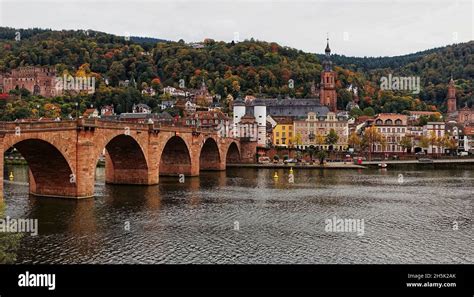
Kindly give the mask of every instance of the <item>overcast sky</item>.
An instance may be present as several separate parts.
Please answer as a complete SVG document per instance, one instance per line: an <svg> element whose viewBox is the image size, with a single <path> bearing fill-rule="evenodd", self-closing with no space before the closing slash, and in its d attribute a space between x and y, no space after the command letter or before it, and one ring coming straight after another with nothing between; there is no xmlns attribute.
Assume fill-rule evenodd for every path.
<svg viewBox="0 0 474 297"><path fill-rule="evenodd" d="M174 40L183 39L187 42L200 41L206 38L229 41L236 37L241 40L252 38L268 41L272 41L309 52L323 53L328 33L332 52L352 56L389 56L400 55L451 44L473 40L474 14L474 0L393 0L379 1L345 0L328 1L316 0L295 1L285 0L274 1L266 0L209 0L205 1L179 0L150 0L134 1L84 0L78 1L70 0L52 1L0 0L0 26L23 28L36 27L58 29L91 29L121 35L152 37Z"/></svg>

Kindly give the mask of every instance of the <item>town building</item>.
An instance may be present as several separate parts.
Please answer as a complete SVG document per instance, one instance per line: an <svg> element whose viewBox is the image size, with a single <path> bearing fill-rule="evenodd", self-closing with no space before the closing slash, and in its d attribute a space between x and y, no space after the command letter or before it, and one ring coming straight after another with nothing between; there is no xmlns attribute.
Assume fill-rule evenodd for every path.
<svg viewBox="0 0 474 297"><path fill-rule="evenodd" d="M341 151L347 149L348 145L349 128L348 117L341 113L328 112L326 115L318 115L313 112L309 112L306 118L302 118L294 121L294 126L295 144L299 147L304 149L311 146L318 149L333 150L337 150ZM326 143L326 138L332 129L335 131L338 137L337 143L330 145Z"/></svg>
<svg viewBox="0 0 474 297"><path fill-rule="evenodd" d="M148 105L141 103L137 104L134 104L132 107L132 113L151 113L152 110L151 109Z"/></svg>
<svg viewBox="0 0 474 297"><path fill-rule="evenodd" d="M213 97L209 92L204 80L203 80L200 88L194 91L193 90L194 103L201 106L210 106L213 102Z"/></svg>
<svg viewBox="0 0 474 297"><path fill-rule="evenodd" d="M88 108L88 110L87 108L83 114L83 117L86 118L98 118L99 116L99 111L95 108Z"/></svg>
<svg viewBox="0 0 474 297"><path fill-rule="evenodd" d="M249 116L253 116L257 124L257 146L264 147L267 145L266 140L266 128L267 110L265 104L266 100L258 99L253 100L248 106L241 98L237 98L233 103L233 119L232 128L234 137L242 137L240 133L241 129L240 124L242 118L247 114L247 121Z"/></svg>
<svg viewBox="0 0 474 297"><path fill-rule="evenodd" d="M171 86L168 86L163 88L163 93L165 94L169 94L170 96L177 97L189 97L190 95L190 93L184 90L175 88Z"/></svg>
<svg viewBox="0 0 474 297"><path fill-rule="evenodd" d="M434 117L440 119L442 119L443 118L440 112L428 111L408 111L409 116L408 119L409 122L413 122L417 121L422 117Z"/></svg>
<svg viewBox="0 0 474 297"><path fill-rule="evenodd" d="M249 114L245 114L235 126L234 130L233 131L233 137L240 138L241 141L254 141L258 143L258 123L255 118L255 116Z"/></svg>
<svg viewBox="0 0 474 297"><path fill-rule="evenodd" d="M181 124L188 127L193 127L197 129L201 128L206 129L213 129L220 132L221 137L230 137L232 134L231 120L228 115L220 111L197 111L194 113L186 116L181 119Z"/></svg>
<svg viewBox="0 0 474 297"><path fill-rule="evenodd" d="M185 104L184 111L188 114L194 113L197 109L197 105L188 100Z"/></svg>
<svg viewBox="0 0 474 297"><path fill-rule="evenodd" d="M474 154L474 123L467 124L469 125L464 126L463 132L465 137L464 144L464 150L469 153Z"/></svg>
<svg viewBox="0 0 474 297"><path fill-rule="evenodd" d="M406 115L390 113L382 113L377 115L373 123L376 128L382 135L386 143L379 143L375 144L374 148L374 152L387 153L400 153L405 152L405 148L400 145L402 138L406 136L407 132L407 121L408 119Z"/></svg>
<svg viewBox="0 0 474 297"><path fill-rule="evenodd" d="M151 87L147 87L145 88L141 91L142 95L151 96L155 96L156 94L155 90Z"/></svg>
<svg viewBox="0 0 474 297"><path fill-rule="evenodd" d="M468 150L469 148L466 149L466 145L468 148L468 136L464 134L464 127L460 124L453 121L452 121L445 123L445 134L447 135L448 139L453 140L457 145L457 152L469 151Z"/></svg>
<svg viewBox="0 0 474 297"><path fill-rule="evenodd" d="M474 108L470 108L466 106L460 109L459 110L457 113L457 122L462 124L467 125L471 123L474 123Z"/></svg>
<svg viewBox="0 0 474 297"><path fill-rule="evenodd" d="M162 100L160 106L161 110L164 110L169 108L173 108L175 103L175 101L173 100Z"/></svg>
<svg viewBox="0 0 474 297"><path fill-rule="evenodd" d="M427 153L430 154L437 154L444 153L445 148L441 145L439 143L437 140L443 139L445 135L445 123L443 122L428 122L427 124L423 126L423 136L428 139L429 144L427 149Z"/></svg>
<svg viewBox="0 0 474 297"><path fill-rule="evenodd" d="M277 124L273 129L273 146L288 146L293 145L294 141L293 121L292 117L273 117Z"/></svg>
<svg viewBox="0 0 474 297"><path fill-rule="evenodd" d="M54 67L41 67L25 66L14 69L9 73L4 73L0 74L0 93L9 93L10 91L23 88L28 90L31 94L46 97L52 97L58 95L58 91L56 89L56 71Z"/></svg>
<svg viewBox="0 0 474 297"><path fill-rule="evenodd" d="M169 126L174 124L174 118L170 114L166 112L160 113L122 113L118 115L106 117L106 119L111 120L116 120L129 122L136 123L158 123L165 126Z"/></svg>
<svg viewBox="0 0 474 297"><path fill-rule="evenodd" d="M112 105L104 105L106 106L102 106L100 113L101 117L106 116L111 116L115 114L114 111L114 106Z"/></svg>

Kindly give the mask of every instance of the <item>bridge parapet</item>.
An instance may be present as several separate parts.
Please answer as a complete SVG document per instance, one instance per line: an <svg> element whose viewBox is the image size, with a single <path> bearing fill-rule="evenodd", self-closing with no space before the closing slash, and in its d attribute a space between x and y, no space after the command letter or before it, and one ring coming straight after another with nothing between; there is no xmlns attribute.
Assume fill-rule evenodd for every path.
<svg viewBox="0 0 474 297"><path fill-rule="evenodd" d="M0 122L0 131L7 133L17 131L18 127L19 127L21 131L32 131L36 132L41 131L45 131L66 130L75 129L78 123L74 120L55 121L53 120L51 121L29 121L7 122Z"/></svg>

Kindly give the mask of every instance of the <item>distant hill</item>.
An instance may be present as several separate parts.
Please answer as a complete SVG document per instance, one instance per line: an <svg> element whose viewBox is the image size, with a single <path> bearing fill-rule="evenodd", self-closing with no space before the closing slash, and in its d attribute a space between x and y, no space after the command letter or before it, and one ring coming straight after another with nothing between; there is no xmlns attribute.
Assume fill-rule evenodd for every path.
<svg viewBox="0 0 474 297"><path fill-rule="evenodd" d="M131 36L130 38L132 42L138 43L141 44L155 44L161 42L168 42L168 40L161 39L149 37L145 37Z"/></svg>
<svg viewBox="0 0 474 297"><path fill-rule="evenodd" d="M19 29L0 27L0 72L27 65L56 65L57 72L82 70L98 75L98 90L90 100L100 102L108 97L107 88L118 87L120 81L131 80L138 89L152 85L152 79L157 89L170 85L177 87L183 83L188 88L198 88L204 81L211 93L218 94L223 98L250 95L265 97L311 97L312 81L317 86L322 68L320 61L322 57L270 42L247 40L238 43L209 40L202 41L202 47L195 47L182 41L176 42L147 37L132 37L126 41L124 37L96 31L34 29ZM337 87L339 108L343 109L355 96L347 90L348 85L358 86L361 109L371 107L377 112L401 112L407 110L444 110L448 81L452 74L456 81L459 106L473 103L474 41L396 57L361 58L336 55L331 57L338 75ZM380 92L379 83L380 77L389 73L401 76L415 75L421 77L421 94L403 92ZM16 32L20 32L21 40L15 41ZM99 88L106 78L110 84Z"/></svg>
<svg viewBox="0 0 474 297"><path fill-rule="evenodd" d="M399 76L420 76L423 89L420 97L423 101L435 104L441 106L444 104L447 85L452 75L458 86L458 101L463 106L466 102L470 106L474 104L473 92L474 88L473 82L474 74L474 41L469 42L457 44L428 50L406 55L393 57L348 57L340 55L333 55L332 59L334 63L346 69L350 69L354 71L364 72L369 79L375 80L382 75L386 76L389 72Z"/></svg>

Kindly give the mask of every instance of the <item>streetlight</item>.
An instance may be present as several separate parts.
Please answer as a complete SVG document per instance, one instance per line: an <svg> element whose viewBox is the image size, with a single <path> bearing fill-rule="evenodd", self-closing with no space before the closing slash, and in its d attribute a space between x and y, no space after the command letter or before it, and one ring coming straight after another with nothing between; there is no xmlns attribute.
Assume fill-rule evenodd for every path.
<svg viewBox="0 0 474 297"><path fill-rule="evenodd" d="M76 119L78 119L78 109L79 103L77 102L75 102L76 112Z"/></svg>

